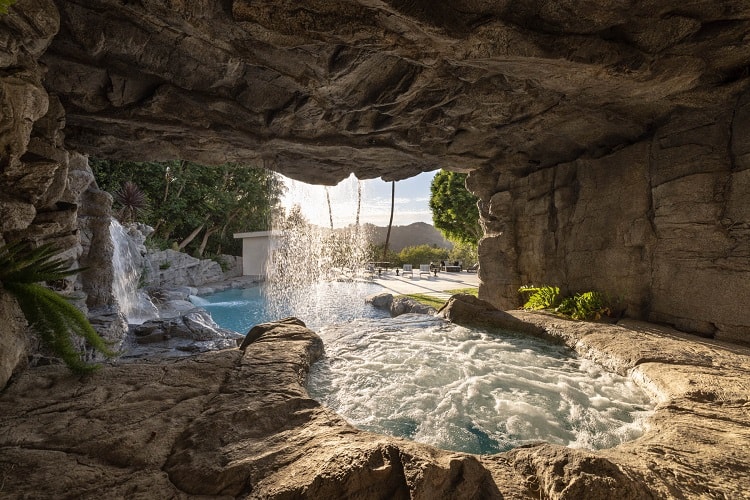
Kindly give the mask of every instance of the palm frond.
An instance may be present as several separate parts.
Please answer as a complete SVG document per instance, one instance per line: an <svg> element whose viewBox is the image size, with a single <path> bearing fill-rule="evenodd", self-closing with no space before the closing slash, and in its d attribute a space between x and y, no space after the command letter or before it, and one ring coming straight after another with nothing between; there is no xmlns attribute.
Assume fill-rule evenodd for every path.
<svg viewBox="0 0 750 500"><path fill-rule="evenodd" d="M39 284L39 282L55 281L77 273L80 269L70 269L64 261L52 257L57 253L53 245L44 245L30 250L25 244L12 244L0 247L0 286L15 297L24 316L31 327L40 337L66 364L75 373L89 373L99 366L88 364L82 359L82 353L77 350L70 335L75 334L87 341L92 348L108 357L115 355L93 328L83 313L62 296L54 291Z"/></svg>

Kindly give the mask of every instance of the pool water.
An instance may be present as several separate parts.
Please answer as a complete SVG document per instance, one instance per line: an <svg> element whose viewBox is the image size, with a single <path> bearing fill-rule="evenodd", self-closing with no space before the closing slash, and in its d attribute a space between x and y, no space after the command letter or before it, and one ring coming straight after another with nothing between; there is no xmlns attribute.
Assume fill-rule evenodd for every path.
<svg viewBox="0 0 750 500"><path fill-rule="evenodd" d="M365 317L375 318L388 316L388 314L365 303L364 299L369 295L384 291L381 286L366 282L343 283L339 282L323 282L302 287L296 292L272 290L261 287L228 290L200 297L191 297L192 302L208 310L216 323L222 327L244 334L256 324L277 320L290 316L294 316L304 321L308 328L316 329L326 324L346 322Z"/></svg>
<svg viewBox="0 0 750 500"><path fill-rule="evenodd" d="M579 448L601 449L634 439L642 434L653 405L650 400L632 380L607 371L597 364L577 357L573 350L538 339L510 332L470 329L423 315L405 315L392 319L359 319L346 326L326 326L319 331L326 347L326 358L312 367L308 387L311 396L337 412L358 428L406 438L445 449L480 454L498 453L525 444L543 441Z"/></svg>
<svg viewBox="0 0 750 500"><path fill-rule="evenodd" d="M597 364L577 357L575 351L536 338L499 330L465 328L431 316L410 314L394 318L364 303L364 297L383 290L378 285L329 283L311 286L285 298L290 305L270 305L263 289L231 290L202 298L218 325L244 333L255 324L292 315L300 318L323 338L326 356L312 367L307 384L310 396L332 409L360 429L406 438L445 449L480 454L489 454L540 441L587 449L607 448L637 438L644 432L654 404L632 380L609 372Z"/></svg>

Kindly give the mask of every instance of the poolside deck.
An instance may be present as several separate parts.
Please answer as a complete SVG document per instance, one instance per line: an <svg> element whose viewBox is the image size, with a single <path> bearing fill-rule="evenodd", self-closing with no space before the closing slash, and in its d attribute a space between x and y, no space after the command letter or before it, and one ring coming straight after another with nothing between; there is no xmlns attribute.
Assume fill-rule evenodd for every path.
<svg viewBox="0 0 750 500"><path fill-rule="evenodd" d="M389 292L395 295L413 294L420 293L444 299L449 298L451 294L445 292L448 290L467 288L477 288L480 283L476 272L469 273L465 271L461 272L438 272L436 277L430 273L429 278L425 275L420 276L418 270L414 270L414 276L396 276L393 271L373 277L373 282L383 287Z"/></svg>

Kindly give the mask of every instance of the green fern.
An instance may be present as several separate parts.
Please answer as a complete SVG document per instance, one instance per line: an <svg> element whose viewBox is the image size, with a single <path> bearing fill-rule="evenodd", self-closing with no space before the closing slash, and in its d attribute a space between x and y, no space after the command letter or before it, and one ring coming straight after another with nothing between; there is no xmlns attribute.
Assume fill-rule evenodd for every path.
<svg viewBox="0 0 750 500"><path fill-rule="evenodd" d="M75 347L70 334L75 334L83 338L96 350L108 357L115 355L93 328L81 311L56 292L39 284L39 282L56 281L77 273L79 269L70 270L62 260L53 257L57 253L53 245L43 245L35 249L29 249L24 244L13 244L0 247L0 286L15 297L21 310L29 324L41 338L66 364L74 373L89 373L99 366L85 363L81 358L81 354Z"/></svg>
<svg viewBox="0 0 750 500"><path fill-rule="evenodd" d="M612 312L612 307L607 296L599 292L592 291L580 293L572 297L561 298L559 288L551 286L522 286L518 292L522 294L531 293L523 307L528 310L552 309L558 313L577 320L598 320L605 316L610 316Z"/></svg>
<svg viewBox="0 0 750 500"><path fill-rule="evenodd" d="M0 14L7 14L8 12L9 7L16 3L16 0L0 0Z"/></svg>
<svg viewBox="0 0 750 500"><path fill-rule="evenodd" d="M559 287L547 286L536 287L532 286L522 286L519 290L520 294L531 293L523 307L524 309L531 310L549 309L555 307L558 303L560 299L560 291Z"/></svg>

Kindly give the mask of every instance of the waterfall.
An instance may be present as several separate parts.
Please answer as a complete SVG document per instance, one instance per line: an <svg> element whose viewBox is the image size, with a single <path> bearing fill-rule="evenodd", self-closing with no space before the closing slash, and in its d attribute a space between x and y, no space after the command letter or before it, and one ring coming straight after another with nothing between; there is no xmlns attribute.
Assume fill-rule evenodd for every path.
<svg viewBox="0 0 750 500"><path fill-rule="evenodd" d="M158 310L146 293L139 289L139 283L143 258L136 243L125 229L117 220L112 219L110 225L110 234L113 245L113 254L112 258L113 274L112 292L115 300L119 305L121 311L125 316L129 324L139 324L158 317Z"/></svg>
<svg viewBox="0 0 750 500"><path fill-rule="evenodd" d="M272 221L272 229L280 234L280 239L275 245L266 264L267 281L265 291L270 309L281 314L289 303L310 302L309 294L316 294L314 285L332 281L358 281L363 279L371 236L357 223L343 226L342 221L350 220L359 207L362 191L360 182L353 175L333 188L309 185L298 181L287 180L288 187L294 194L295 204L285 217L281 216ZM334 193L346 202L330 205L330 196ZM336 221L339 227L333 228Z"/></svg>

